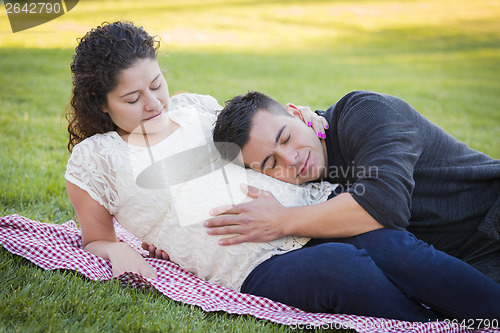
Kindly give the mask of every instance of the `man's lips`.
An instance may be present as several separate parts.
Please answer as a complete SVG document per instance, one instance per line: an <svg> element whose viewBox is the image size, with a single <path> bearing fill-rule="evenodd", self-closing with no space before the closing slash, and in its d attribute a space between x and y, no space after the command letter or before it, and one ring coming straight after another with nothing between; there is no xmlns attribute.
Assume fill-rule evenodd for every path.
<svg viewBox="0 0 500 333"><path fill-rule="evenodd" d="M304 175L306 174L310 166L309 164L310 156L310 152L309 152L307 157L302 167L302 168L297 176Z"/></svg>

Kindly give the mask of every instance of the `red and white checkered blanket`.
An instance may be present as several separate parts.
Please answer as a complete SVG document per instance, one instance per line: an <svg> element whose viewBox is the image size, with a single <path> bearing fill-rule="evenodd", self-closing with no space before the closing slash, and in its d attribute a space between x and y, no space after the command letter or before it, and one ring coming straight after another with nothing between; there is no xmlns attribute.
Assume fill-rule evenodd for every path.
<svg viewBox="0 0 500 333"><path fill-rule="evenodd" d="M123 285L142 288L154 288L171 299L200 307L205 311L223 311L233 314L244 314L297 328L350 328L360 332L475 332L458 323L444 322L414 323L385 319L339 314L309 313L265 298L236 292L200 279L171 262L152 258L145 258L158 271L158 280L148 279L134 273L125 273L118 277ZM61 225L37 222L15 214L0 218L0 244L10 252L22 256L37 265L47 270L63 269L74 270L93 280L112 280L112 271L110 262L81 249L81 232L74 221L69 221ZM140 241L117 224L114 225L119 239L130 244L142 254L147 255L140 247ZM495 332L491 329L487 330L483 329L476 332Z"/></svg>

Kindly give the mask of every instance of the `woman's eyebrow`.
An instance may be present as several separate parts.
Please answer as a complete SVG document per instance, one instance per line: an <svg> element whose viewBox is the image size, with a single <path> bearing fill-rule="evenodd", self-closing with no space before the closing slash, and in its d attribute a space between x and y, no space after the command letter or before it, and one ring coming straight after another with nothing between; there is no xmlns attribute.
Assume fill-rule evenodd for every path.
<svg viewBox="0 0 500 333"><path fill-rule="evenodd" d="M125 97L127 96L138 92L140 90L136 90L125 94L122 96L119 97L121 98ZM152 83L156 80L161 76L161 73L160 73L150 82Z"/></svg>
<svg viewBox="0 0 500 333"><path fill-rule="evenodd" d="M120 96L120 98L127 97L125 96L131 95L138 92L140 90L136 90L125 94L122 96Z"/></svg>
<svg viewBox="0 0 500 333"><path fill-rule="evenodd" d="M151 83L158 79L161 75L163 73L160 72L151 82Z"/></svg>

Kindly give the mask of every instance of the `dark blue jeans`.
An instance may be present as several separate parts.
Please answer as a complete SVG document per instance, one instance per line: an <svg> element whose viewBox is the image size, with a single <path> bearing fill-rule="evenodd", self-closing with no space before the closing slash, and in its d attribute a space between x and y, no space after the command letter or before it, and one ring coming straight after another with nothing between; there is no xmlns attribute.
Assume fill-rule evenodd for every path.
<svg viewBox="0 0 500 333"><path fill-rule="evenodd" d="M494 319L500 317L500 285L466 263L435 249L426 243L415 238L410 232L385 229L380 229L353 237L341 239L313 239L304 248L272 257L255 268L242 285L242 292L265 297L312 312L343 313L397 319L411 321L426 321L446 318L461 319Z"/></svg>

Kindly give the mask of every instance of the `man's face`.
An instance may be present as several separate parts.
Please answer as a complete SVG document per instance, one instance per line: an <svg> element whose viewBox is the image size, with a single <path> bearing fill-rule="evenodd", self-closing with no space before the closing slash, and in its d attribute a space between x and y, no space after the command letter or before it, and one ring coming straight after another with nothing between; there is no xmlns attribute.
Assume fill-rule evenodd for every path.
<svg viewBox="0 0 500 333"><path fill-rule="evenodd" d="M300 118L294 113L290 116L273 114L264 110L260 110L253 117L249 140L242 150L243 161L252 169L288 183L297 184L302 184L325 176L327 172L327 155L325 142L319 139L313 129L304 124Z"/></svg>

